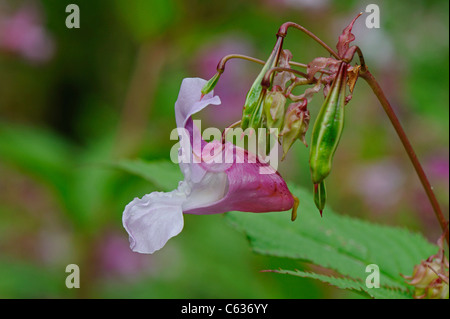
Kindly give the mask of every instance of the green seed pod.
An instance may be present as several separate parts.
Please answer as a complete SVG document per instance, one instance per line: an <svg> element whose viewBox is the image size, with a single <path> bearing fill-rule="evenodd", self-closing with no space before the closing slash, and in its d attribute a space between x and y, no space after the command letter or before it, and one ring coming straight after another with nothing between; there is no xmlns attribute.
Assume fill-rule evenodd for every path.
<svg viewBox="0 0 450 319"><path fill-rule="evenodd" d="M313 183L317 184L324 180L329 174L331 170L333 157L337 148L339 141L341 137L344 125L344 114L345 96L347 73L347 63L341 62L338 71L323 105L322 106L314 125L312 133L310 156L310 167Z"/></svg>
<svg viewBox="0 0 450 319"><path fill-rule="evenodd" d="M202 95L203 96L207 94L213 90L217 83L223 71L218 71L204 86L201 91Z"/></svg>
<svg viewBox="0 0 450 319"><path fill-rule="evenodd" d="M252 86L248 92L246 98L243 109L243 113L241 123L241 128L244 130L250 127L256 129L260 126L262 122L263 110L263 105L264 98L266 91L261 84L261 80L262 81L266 72L277 65L282 47L283 37L278 37L276 44L272 52L260 73L255 80Z"/></svg>
<svg viewBox="0 0 450 319"><path fill-rule="evenodd" d="M286 98L282 92L276 89L275 91L269 91L263 95L265 99L261 105L263 113L262 116L259 112L255 112L259 117L259 123L254 123L255 126L251 125L252 128L258 127L257 131L258 149L258 155L262 156L263 158L270 153L277 144L282 126L283 126L285 109ZM264 130L260 129L264 127Z"/></svg>
<svg viewBox="0 0 450 319"><path fill-rule="evenodd" d="M262 127L264 117L263 106L267 90L263 88L259 96L254 105L255 107L252 113L249 118L248 127L253 128L256 132L258 128ZM242 121L241 126L243 126Z"/></svg>
<svg viewBox="0 0 450 319"><path fill-rule="evenodd" d="M323 181L319 182L321 183L315 184L314 185L314 201L316 206L319 210L320 212L321 217L322 215L322 213L325 206L326 200L326 193L325 182Z"/></svg>

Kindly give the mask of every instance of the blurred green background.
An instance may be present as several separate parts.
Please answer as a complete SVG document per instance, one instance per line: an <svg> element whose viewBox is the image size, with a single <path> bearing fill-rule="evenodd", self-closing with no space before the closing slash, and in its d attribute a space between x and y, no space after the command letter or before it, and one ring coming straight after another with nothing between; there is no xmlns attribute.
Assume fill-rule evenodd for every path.
<svg viewBox="0 0 450 319"><path fill-rule="evenodd" d="M449 167L449 33L449 2L445 0L385 1L289 0L242 1L170 0L57 0L0 0L0 298L352 298L358 296L311 280L259 271L265 269L288 268L309 269L313 266L284 259L256 255L251 252L245 237L227 224L222 215L186 216L184 231L153 256L132 253L128 245L128 236L121 224L122 209L134 198L159 189L143 180L103 164L122 159L168 160L173 141L168 138L175 125L174 105L182 79L186 77L211 77L220 58L231 53L247 54L261 59L267 58L274 44L276 31L283 22L293 21L304 25L334 48L341 30L371 2L380 6L381 29L365 28L365 14L355 23L354 32L370 68L394 106L429 177L444 211L448 217ZM333 175L328 179L329 204L338 212L385 224L397 225L421 232L433 242L439 237L440 230L414 171L377 100L363 80L359 80L346 114L346 128L335 159ZM223 128L239 119L245 96L260 67L244 61L230 61L215 91L223 101L222 106L201 112L203 128L211 126ZM299 141L278 168L285 178L310 189L308 150ZM326 52L309 38L292 28L285 42L285 48L290 49L296 61L306 63L318 56L326 56ZM66 289L65 266L76 263L81 269L81 289ZM81 29L66 29L66 6L71 3L79 4ZM322 102L319 95L309 107L313 120Z"/></svg>

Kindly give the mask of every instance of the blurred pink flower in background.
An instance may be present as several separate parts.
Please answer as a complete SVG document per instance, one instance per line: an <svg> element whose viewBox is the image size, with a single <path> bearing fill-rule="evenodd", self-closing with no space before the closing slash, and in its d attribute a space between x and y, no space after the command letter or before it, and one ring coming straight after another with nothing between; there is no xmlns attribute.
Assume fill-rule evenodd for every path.
<svg viewBox="0 0 450 319"><path fill-rule="evenodd" d="M356 167L352 171L352 175L350 178L352 185L357 185L354 189L364 201L366 205L370 207L375 212L384 212L389 213L393 207L397 204L402 197L405 189L406 175L401 165L390 159L385 159L387 160L377 161L372 163L362 164Z"/></svg>
<svg viewBox="0 0 450 319"><path fill-rule="evenodd" d="M132 279L137 278L149 272L152 268L152 257L147 255L137 254L133 253L129 248L128 241L124 240L123 234L119 233L116 231L108 231L102 236L97 244L97 252L98 270L103 278L110 276L114 277L118 276L123 278Z"/></svg>
<svg viewBox="0 0 450 319"><path fill-rule="evenodd" d="M448 212L449 198L448 200L449 186L449 162L448 153L446 154L438 154L431 156L424 161L424 169L437 196L441 206L441 208L444 213ZM414 190L413 204L419 214L421 221L426 228L428 234L432 234L429 238L434 238L441 235L441 231L437 224L432 208L430 205L426 195L418 183Z"/></svg>
<svg viewBox="0 0 450 319"><path fill-rule="evenodd" d="M329 6L331 1L329 0L266 0L267 6L285 9L310 10L322 10Z"/></svg>
<svg viewBox="0 0 450 319"><path fill-rule="evenodd" d="M428 160L425 164L427 171L430 175L430 178L435 179L438 181L442 181L447 183L447 187L448 189L449 173L449 160L448 155L446 156L434 156L429 159Z"/></svg>
<svg viewBox="0 0 450 319"><path fill-rule="evenodd" d="M54 41L43 25L43 14L37 5L30 3L24 5L14 12L9 12L4 4L0 2L0 51L12 54L17 55L30 62L35 63L40 63L48 61L54 55Z"/></svg>

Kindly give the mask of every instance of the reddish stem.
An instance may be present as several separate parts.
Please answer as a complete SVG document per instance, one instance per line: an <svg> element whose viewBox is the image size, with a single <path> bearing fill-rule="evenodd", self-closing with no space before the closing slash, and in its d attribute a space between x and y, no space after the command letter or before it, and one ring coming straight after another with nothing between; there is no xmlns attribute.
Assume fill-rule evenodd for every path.
<svg viewBox="0 0 450 319"><path fill-rule="evenodd" d="M410 142L399 121L392 107L384 94L384 93L376 80L366 67L364 71L360 72L360 76L367 82L380 102L385 112L389 118L401 141L411 161L420 180L435 214L444 233L448 245L449 242L449 232L447 231L448 223L445 218L428 179L418 158L412 147Z"/></svg>

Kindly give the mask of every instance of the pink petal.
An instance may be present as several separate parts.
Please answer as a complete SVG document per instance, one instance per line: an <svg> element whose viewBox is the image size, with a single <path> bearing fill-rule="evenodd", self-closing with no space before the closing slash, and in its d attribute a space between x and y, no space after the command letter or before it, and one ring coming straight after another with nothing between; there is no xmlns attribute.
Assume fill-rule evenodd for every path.
<svg viewBox="0 0 450 319"><path fill-rule="evenodd" d="M200 139L200 150L193 149L192 134L200 132L193 125L191 116L210 104L220 104L220 99L213 96L212 92L202 98L200 92L206 80L198 79L184 79L175 106L176 120L181 137L180 144L179 157L188 161L180 163L180 167L185 177L177 189L169 193L154 192L145 196L141 199L135 198L131 203L127 205L123 214L123 225L129 234L130 246L133 251L144 253L152 253L162 248L170 238L180 233L183 227L183 213L200 214L209 214L222 213L235 210L253 212L264 212L288 210L293 207L294 202L293 198L281 176L270 166L259 161L255 155L228 142L223 145L219 140L208 143ZM196 163L191 161L196 156L203 160Z"/></svg>
<svg viewBox="0 0 450 319"><path fill-rule="evenodd" d="M209 214L222 213L234 210L252 212L265 212L289 210L293 207L294 201L292 196L281 176L273 169L269 165L261 163L255 155L228 142L223 145L218 141L207 143L201 140L200 149L194 149L192 136L199 133L197 128L192 123L191 116L211 104L220 105L220 100L212 92L202 98L201 90L207 80L197 78L189 78L183 80L178 98L175 107L176 118L178 127L182 126L191 137L186 137L180 142L182 154L193 153L196 158L202 157L202 161L195 163L192 156L189 163L180 163L180 167L190 188L190 192L187 196L187 201L183 206L183 213L202 214ZM215 151L220 150L219 154L209 154L208 149ZM213 158L221 157L219 163L214 163ZM220 174L226 172L226 179Z"/></svg>
<svg viewBox="0 0 450 319"><path fill-rule="evenodd" d="M225 170L228 178L228 189L224 197L208 205L200 205L184 211L184 213L197 214L211 214L222 213L230 211L263 212L283 211L291 209L294 204L294 199L282 177L272 168L267 164L261 163L256 156L241 148L237 147L231 143L226 143L224 150L224 158L228 154L232 154L233 163ZM212 164L210 165L203 163L203 167L215 170L217 166L223 164Z"/></svg>

